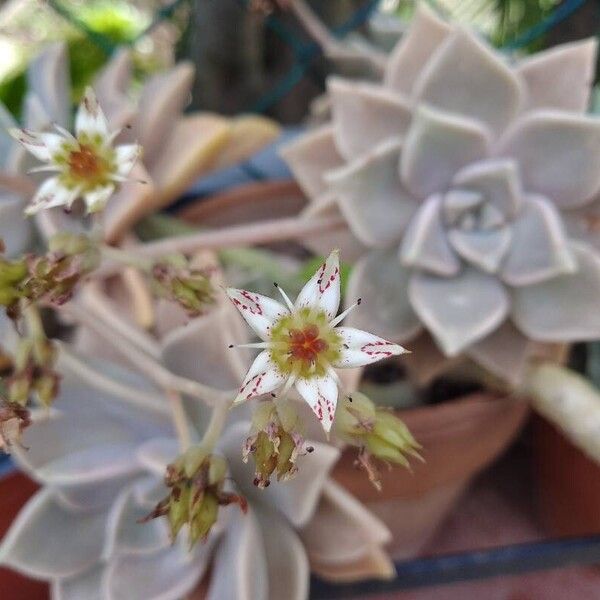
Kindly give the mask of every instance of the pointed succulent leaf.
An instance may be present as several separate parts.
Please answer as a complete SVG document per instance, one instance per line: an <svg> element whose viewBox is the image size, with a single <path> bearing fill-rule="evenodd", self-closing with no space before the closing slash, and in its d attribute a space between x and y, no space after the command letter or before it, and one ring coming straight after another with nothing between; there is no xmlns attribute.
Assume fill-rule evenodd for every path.
<svg viewBox="0 0 600 600"><path fill-rule="evenodd" d="M453 229L448 232L448 238L451 245L462 258L486 272L495 274L511 245L511 229L507 226L499 228L473 231L466 231L459 229Z"/></svg>
<svg viewBox="0 0 600 600"><path fill-rule="evenodd" d="M102 580L104 573L104 564L100 562L91 568L70 578L63 578L53 581L51 589L53 600L104 600L102 593Z"/></svg>

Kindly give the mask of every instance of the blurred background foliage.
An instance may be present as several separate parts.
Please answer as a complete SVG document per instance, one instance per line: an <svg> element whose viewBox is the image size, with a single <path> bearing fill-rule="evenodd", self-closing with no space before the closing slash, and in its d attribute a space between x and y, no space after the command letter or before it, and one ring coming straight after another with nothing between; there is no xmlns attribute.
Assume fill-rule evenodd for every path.
<svg viewBox="0 0 600 600"><path fill-rule="evenodd" d="M134 51L136 75L139 79L174 62L175 58L190 58L198 67L192 107L230 114L246 111L265 112L285 122L296 122L305 116L312 100L323 92L326 74L343 68L324 59L294 17L277 7L277 2L284 6L286 0L0 0L0 99L18 117L26 84L24 73L27 64L45 43L65 39L70 51L74 102L79 98L83 89L119 45L129 45ZM600 19L600 1L591 0L428 0L440 13L475 27L494 44L509 51L528 52L571 39L598 34ZM402 33L414 10L415 1L409 0L309 0L313 9L334 32L347 34L348 43L373 44L388 49Z"/></svg>

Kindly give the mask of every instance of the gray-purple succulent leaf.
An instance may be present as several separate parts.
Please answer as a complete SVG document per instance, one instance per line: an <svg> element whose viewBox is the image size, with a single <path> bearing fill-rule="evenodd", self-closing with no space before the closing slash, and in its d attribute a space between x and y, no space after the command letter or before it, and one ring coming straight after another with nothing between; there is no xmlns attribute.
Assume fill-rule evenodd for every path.
<svg viewBox="0 0 600 600"><path fill-rule="evenodd" d="M507 359L501 343L514 340L516 357L527 358L530 354L522 341L559 342L600 338L600 325L588 299L595 294L598 249L600 182L600 118L583 114L589 104L598 43L594 40L572 43L512 62L470 31L441 19L422 1L410 29L391 53L381 84L332 79L329 86L333 123L324 127L318 144L310 131L283 150L283 156L309 195L317 185L319 198L329 192L337 202L351 232L368 250L356 263L348 288L360 291L366 309L351 316L351 322L402 342L413 337L425 326L448 357L464 353L507 380L514 381L515 363ZM557 318L546 328L549 305ZM544 298L543 307L535 304L552 292L559 301Z"/></svg>

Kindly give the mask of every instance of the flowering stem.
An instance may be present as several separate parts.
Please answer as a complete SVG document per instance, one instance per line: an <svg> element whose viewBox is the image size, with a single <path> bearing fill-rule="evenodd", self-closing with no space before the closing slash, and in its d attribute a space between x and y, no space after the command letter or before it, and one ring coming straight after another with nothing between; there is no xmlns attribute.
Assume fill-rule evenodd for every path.
<svg viewBox="0 0 600 600"><path fill-rule="evenodd" d="M102 244L100 247L101 255L107 260L111 262L135 268L145 272L151 271L154 261L145 258L139 255L124 249Z"/></svg>
<svg viewBox="0 0 600 600"><path fill-rule="evenodd" d="M182 453L186 451L191 445L191 435L187 417L181 396L176 390L168 389L166 392L170 402L171 410L171 415L173 423L180 445Z"/></svg>
<svg viewBox="0 0 600 600"><path fill-rule="evenodd" d="M28 304L23 311L29 333L33 338L44 339L46 338L44 327L38 307L34 304Z"/></svg>
<svg viewBox="0 0 600 600"><path fill-rule="evenodd" d="M83 379L91 386L123 400L131 406L147 410L152 410L165 415L169 415L169 408L163 397L146 390L141 390L118 381L98 371L85 362L79 359L64 343L58 342L59 352L58 364L63 366Z"/></svg>
<svg viewBox="0 0 600 600"><path fill-rule="evenodd" d="M546 362L532 365L529 369L523 382L522 391L530 396L535 410L563 431L570 441L596 462L600 462L600 392L582 376L566 368L556 364Z"/></svg>
<svg viewBox="0 0 600 600"><path fill-rule="evenodd" d="M229 411L232 405L232 401L222 401L214 406L210 420L203 437L201 445L211 452L219 439L226 422Z"/></svg>
<svg viewBox="0 0 600 600"><path fill-rule="evenodd" d="M175 375L152 357L124 338L108 324L100 322L74 301L60 307L62 311L90 329L107 342L125 358L159 386L165 389L172 389L202 401L209 405L217 405L232 394L224 392L189 379Z"/></svg>
<svg viewBox="0 0 600 600"><path fill-rule="evenodd" d="M236 225L209 231L202 231L138 245L127 250L127 254L135 256L141 260L179 253L189 254L201 249L218 249L257 244L262 244L295 239L302 239L310 235L332 231L346 226L342 215L333 215L324 217L307 219L298 217L275 219L241 225ZM95 275L101 277L109 276L119 271L119 266L110 256L110 252L104 256L112 259L95 271Z"/></svg>

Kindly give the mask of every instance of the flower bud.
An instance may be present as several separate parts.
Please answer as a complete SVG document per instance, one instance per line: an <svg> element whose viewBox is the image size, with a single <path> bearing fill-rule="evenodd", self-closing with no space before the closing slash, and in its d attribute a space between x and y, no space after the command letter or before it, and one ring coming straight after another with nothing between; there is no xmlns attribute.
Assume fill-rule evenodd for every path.
<svg viewBox="0 0 600 600"><path fill-rule="evenodd" d="M187 259L180 257L172 257L170 262L163 262L155 264L152 270L153 281L159 295L170 299L176 302L186 310L190 316L196 316L202 313L208 305L214 302L214 290L207 271L190 267Z"/></svg>
<svg viewBox="0 0 600 600"><path fill-rule="evenodd" d="M281 399L277 401L268 401L260 403L253 416L251 434L246 441L243 450L243 459L246 463L251 453L255 463L255 475L254 484L260 488L268 487L272 475L276 472L277 480L290 480L298 471L296 464L297 457L312 451L312 447L305 447L305 442L299 431L301 423L291 401Z"/></svg>
<svg viewBox="0 0 600 600"><path fill-rule="evenodd" d="M165 516L168 521L173 541L186 523L189 527L189 536L190 548L199 540L205 540L217 521L219 506L238 503L244 513L247 509L246 500L241 496L223 491L228 468L225 459L220 456L206 452L201 446L193 446L166 468L165 483L170 491L168 496L158 503L154 510L140 522L146 522L151 519Z"/></svg>
<svg viewBox="0 0 600 600"><path fill-rule="evenodd" d="M376 458L384 462L397 464L410 468L410 464L407 455L423 460L417 450L421 448L404 423L388 409L379 408L365 395L357 391L352 396L343 398L338 405L335 422L336 434L344 441L359 448L358 464L366 470L370 480L377 489L381 489L380 474L372 459Z"/></svg>
<svg viewBox="0 0 600 600"><path fill-rule="evenodd" d="M10 453L11 447L16 444L20 446L20 441L23 430L30 425L30 414L28 410L17 404L10 403L6 401L0 401L0 449L6 453Z"/></svg>
<svg viewBox="0 0 600 600"><path fill-rule="evenodd" d="M18 301L23 295L23 286L28 274L27 262L23 259L15 261L10 261L0 257L0 304L10 310L11 313L15 312L18 313Z"/></svg>

